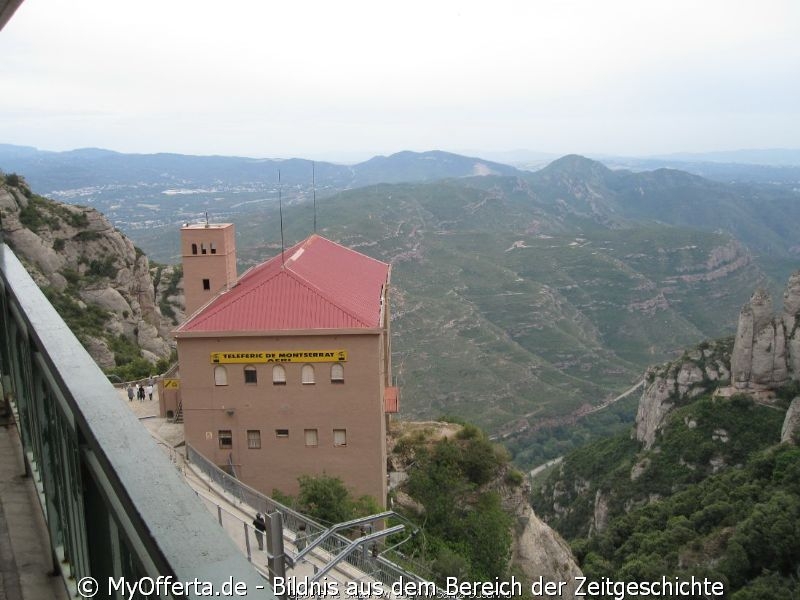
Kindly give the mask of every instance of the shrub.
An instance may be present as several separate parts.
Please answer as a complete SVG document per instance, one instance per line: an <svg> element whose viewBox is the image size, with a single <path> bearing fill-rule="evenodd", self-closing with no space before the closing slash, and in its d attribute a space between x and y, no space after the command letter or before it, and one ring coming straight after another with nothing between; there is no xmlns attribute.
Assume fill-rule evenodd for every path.
<svg viewBox="0 0 800 600"><path fill-rule="evenodd" d="M72 226L76 228L81 228L86 227L90 224L87 215L82 212L72 212L70 211L67 219Z"/></svg>
<svg viewBox="0 0 800 600"><path fill-rule="evenodd" d="M97 260L91 260L89 264L89 268L87 272L88 276L114 278L117 271L114 259L111 255L105 258Z"/></svg>

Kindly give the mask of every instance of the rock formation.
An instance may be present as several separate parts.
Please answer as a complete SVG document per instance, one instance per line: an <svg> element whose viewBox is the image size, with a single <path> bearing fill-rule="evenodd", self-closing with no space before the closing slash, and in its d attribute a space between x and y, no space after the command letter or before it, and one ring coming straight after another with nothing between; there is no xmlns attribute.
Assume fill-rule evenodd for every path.
<svg viewBox="0 0 800 600"><path fill-rule="evenodd" d="M495 492L501 500L503 510L515 519L512 528L511 567L518 570L528 584L541 578L546 582L566 582L560 598L571 600L575 599L576 583L575 578L582 576L568 543L534 513L529 501L531 489L527 480L517 485L509 484L509 466L504 466L498 470L490 481L482 486L482 490ZM419 514L424 513L424 507L403 491L407 476L406 469L415 464L416 456L412 444L404 444L401 440L414 440L418 443L429 444L444 438L456 438L462 426L458 424L443 422L405 422L392 422L387 439L387 448L392 449L388 456L390 486L396 503Z"/></svg>
<svg viewBox="0 0 800 600"><path fill-rule="evenodd" d="M791 443L796 445L800 445L800 397L795 397L789 407L782 427L781 436L781 443Z"/></svg>
<svg viewBox="0 0 800 600"><path fill-rule="evenodd" d="M536 516L528 502L517 516L521 531L515 535L512 550L512 564L518 567L528 582L537 580L541 576L544 581L567 582L560 597L564 599L575 599L576 578L582 576L582 572L575 562L569 544L554 530Z"/></svg>
<svg viewBox="0 0 800 600"><path fill-rule="evenodd" d="M655 441L657 432L663 423L669 411L681 401L696 397L729 378L727 346L722 342L703 344L677 361L650 368L645 372L645 387L637 410L635 435L637 440L644 443L645 449L651 448Z"/></svg>
<svg viewBox="0 0 800 600"><path fill-rule="evenodd" d="M142 356L152 362L170 355L171 347L168 336L173 323L162 316L157 302L148 259L129 239L111 225L102 214L91 208L59 203L34 195L21 181L19 186L5 185L0 178L0 209L4 239L63 316L65 308L72 313L73 321L82 323L78 328L67 318L70 326L99 365L107 369L116 366L114 344L121 338L138 346Z"/></svg>
<svg viewBox="0 0 800 600"><path fill-rule="evenodd" d="M784 307L781 315L774 317L771 298L764 290L757 290L741 310L737 330L731 361L732 384L739 390L750 390L768 389L781 386L791 379L797 379L800 372L800 332L798 332L798 318L800 314L800 271L791 275L784 294Z"/></svg>
<svg viewBox="0 0 800 600"><path fill-rule="evenodd" d="M772 390L800 377L800 275L799 271L790 276L783 298L783 311L779 316L774 316L772 301L768 293L760 289L755 292L740 312L737 330L732 351L722 342L706 344L688 353L681 360L648 369L646 373L646 383L636 417L636 438L648 449L653 446L658 431L670 410L684 399L690 399L715 387L729 379L734 390L757 392L764 390Z"/></svg>

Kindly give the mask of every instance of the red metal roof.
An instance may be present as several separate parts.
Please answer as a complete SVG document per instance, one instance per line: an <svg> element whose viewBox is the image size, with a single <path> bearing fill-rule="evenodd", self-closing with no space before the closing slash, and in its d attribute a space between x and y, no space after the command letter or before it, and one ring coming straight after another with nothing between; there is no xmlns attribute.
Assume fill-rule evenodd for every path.
<svg viewBox="0 0 800 600"><path fill-rule="evenodd" d="M388 281L389 266L315 234L284 252L285 261L278 255L244 273L232 288L223 292L187 320L175 332L265 331L307 329L379 328L383 287Z"/></svg>

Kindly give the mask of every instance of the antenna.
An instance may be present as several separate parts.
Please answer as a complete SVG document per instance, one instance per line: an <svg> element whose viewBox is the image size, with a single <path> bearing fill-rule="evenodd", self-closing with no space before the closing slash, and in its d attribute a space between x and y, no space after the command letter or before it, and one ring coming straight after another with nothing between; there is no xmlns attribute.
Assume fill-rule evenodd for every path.
<svg viewBox="0 0 800 600"><path fill-rule="evenodd" d="M316 162L312 161L312 181L313 203L313 208L314 212L313 217L313 232L316 233L317 231L316 197L315 178L315 163Z"/></svg>
<svg viewBox="0 0 800 600"><path fill-rule="evenodd" d="M209 212L205 211L205 217L206 221L205 228L209 228L209 224L208 213Z"/></svg>
<svg viewBox="0 0 800 600"><path fill-rule="evenodd" d="M285 266L284 249L284 236L283 229L282 206L282 193L281 178L280 169L278 169L278 177L279 207L280 223L281 245L281 253L282 267Z"/></svg>

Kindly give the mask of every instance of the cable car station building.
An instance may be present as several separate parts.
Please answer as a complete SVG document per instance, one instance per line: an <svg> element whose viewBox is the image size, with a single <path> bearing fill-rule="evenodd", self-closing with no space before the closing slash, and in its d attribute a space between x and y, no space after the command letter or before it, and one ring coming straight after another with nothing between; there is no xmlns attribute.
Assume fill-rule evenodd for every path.
<svg viewBox="0 0 800 600"><path fill-rule="evenodd" d="M275 489L292 494L298 493L298 476L323 474L339 477L356 496L367 494L386 506L386 438L387 412L397 412L397 389L392 387L388 293L390 266L315 234L236 278L233 224L185 225L180 232L188 319L176 329L180 379L180 399L187 443L247 484L269 495Z"/></svg>

